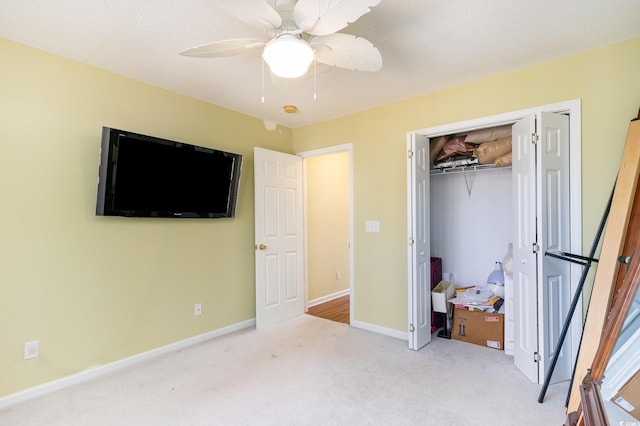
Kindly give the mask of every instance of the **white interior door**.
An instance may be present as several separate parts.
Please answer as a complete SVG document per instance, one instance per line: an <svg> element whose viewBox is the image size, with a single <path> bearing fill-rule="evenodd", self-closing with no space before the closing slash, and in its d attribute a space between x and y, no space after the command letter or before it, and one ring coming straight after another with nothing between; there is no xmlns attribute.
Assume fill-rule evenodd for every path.
<svg viewBox="0 0 640 426"><path fill-rule="evenodd" d="M537 124L533 114L515 123L512 128L512 169L514 226L513 233L513 277L514 325L514 363L532 383L538 383L538 364L537 360L538 344L537 299L537 256L535 247L537 243L536 216L535 146L531 140Z"/></svg>
<svg viewBox="0 0 640 426"><path fill-rule="evenodd" d="M539 383L543 383L555 353L559 337L571 303L571 264L567 261L545 256L545 252L571 252L569 164L569 123L568 116L561 114L541 112L538 122L539 139L537 147L539 161L538 172L538 218L540 251L538 260L539 276L538 290L539 346L540 360ZM555 383L571 379L572 370L571 340L568 334L559 353L550 383Z"/></svg>
<svg viewBox="0 0 640 426"><path fill-rule="evenodd" d="M429 192L430 188L429 179L430 164L429 153L429 139L422 137L417 138L413 133L408 140L409 155L408 160L408 185L409 191L408 198L411 202L408 221L409 227L409 270L411 287L409 301L409 348L417 350L431 341L431 293L430 270L430 201Z"/></svg>
<svg viewBox="0 0 640 426"><path fill-rule="evenodd" d="M254 147L255 227L256 312L256 328L262 328L303 313L305 300L304 287L303 225L302 158L297 156Z"/></svg>

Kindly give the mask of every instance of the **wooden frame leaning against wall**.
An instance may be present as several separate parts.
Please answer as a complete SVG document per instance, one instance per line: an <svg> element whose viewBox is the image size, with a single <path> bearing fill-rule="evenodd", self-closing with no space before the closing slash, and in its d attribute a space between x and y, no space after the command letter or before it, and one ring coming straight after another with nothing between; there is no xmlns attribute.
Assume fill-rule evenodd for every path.
<svg viewBox="0 0 640 426"><path fill-rule="evenodd" d="M627 335L638 335L637 322L630 321L629 316L639 314L633 306L637 301L638 288L640 284L640 203L638 180L640 169L640 112L630 125L620 170L614 193L612 207L608 220L609 224L604 240L600 260L594 283L583 339L584 343L595 342L585 348L581 348L574 379L580 380L573 385L565 425L609 425L607 406L612 406L610 402L604 400L601 393L603 379L613 380L612 374L605 378L605 372L611 367L609 362L614 355L617 360L625 360L627 375L632 377L637 370L637 362L632 362L637 356L621 354L626 348L618 341L624 326L631 329L624 332L626 338L631 340Z"/></svg>

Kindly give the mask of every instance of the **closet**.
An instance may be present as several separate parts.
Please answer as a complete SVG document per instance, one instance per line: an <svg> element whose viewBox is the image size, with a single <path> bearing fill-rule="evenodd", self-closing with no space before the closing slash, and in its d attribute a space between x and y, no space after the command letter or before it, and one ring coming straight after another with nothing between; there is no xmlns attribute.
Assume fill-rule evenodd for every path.
<svg viewBox="0 0 640 426"><path fill-rule="evenodd" d="M533 383L542 383L551 360L580 271L567 262L545 256L545 252L562 251L581 254L579 100L409 132L407 136L408 215L409 347L416 350L431 341L429 262L431 256L442 257L443 271L451 273L457 288L474 285L486 279L496 261L502 261L508 250L509 243L513 243L513 282L507 281L505 297L505 346L508 354L513 354L515 364ZM454 168L433 167L433 145L441 139L505 127L511 128L511 167L471 164L455 164ZM581 330L581 318L573 323L570 335L561 349L551 382L569 380Z"/></svg>
<svg viewBox="0 0 640 426"><path fill-rule="evenodd" d="M450 275L458 288L485 284L497 261L502 262L513 239L512 209L511 134L511 124L497 127L431 138L429 144L431 163L436 162L429 172L430 178L429 196L431 200L429 213L430 231L430 256L442 258L443 272ZM512 286L507 278L506 290L510 292L503 297L509 302L504 304L504 352L513 356L513 319ZM447 145L467 150L466 154L457 151L452 158L452 148L447 149ZM461 140L472 140L460 145Z"/></svg>

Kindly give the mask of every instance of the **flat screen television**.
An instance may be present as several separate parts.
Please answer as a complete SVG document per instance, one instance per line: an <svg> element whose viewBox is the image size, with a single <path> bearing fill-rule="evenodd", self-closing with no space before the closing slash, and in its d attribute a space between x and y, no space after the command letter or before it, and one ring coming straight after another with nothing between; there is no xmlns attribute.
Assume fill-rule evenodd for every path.
<svg viewBox="0 0 640 426"><path fill-rule="evenodd" d="M101 147L96 214L102 216L183 218L227 218L235 216L242 161L241 155L111 128L103 126Z"/></svg>

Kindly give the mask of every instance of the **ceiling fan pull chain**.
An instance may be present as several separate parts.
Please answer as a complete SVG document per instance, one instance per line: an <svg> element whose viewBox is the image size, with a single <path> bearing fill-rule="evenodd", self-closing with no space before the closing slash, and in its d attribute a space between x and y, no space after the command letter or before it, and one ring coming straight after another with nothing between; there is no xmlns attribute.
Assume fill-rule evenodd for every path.
<svg viewBox="0 0 640 426"><path fill-rule="evenodd" d="M261 59L261 100L263 104L265 102L264 91L264 63L265 63L264 59Z"/></svg>
<svg viewBox="0 0 640 426"><path fill-rule="evenodd" d="M314 59L313 63L314 67L313 74L314 72L314 93L313 97L315 101L317 98L317 70L316 72L317 61Z"/></svg>

